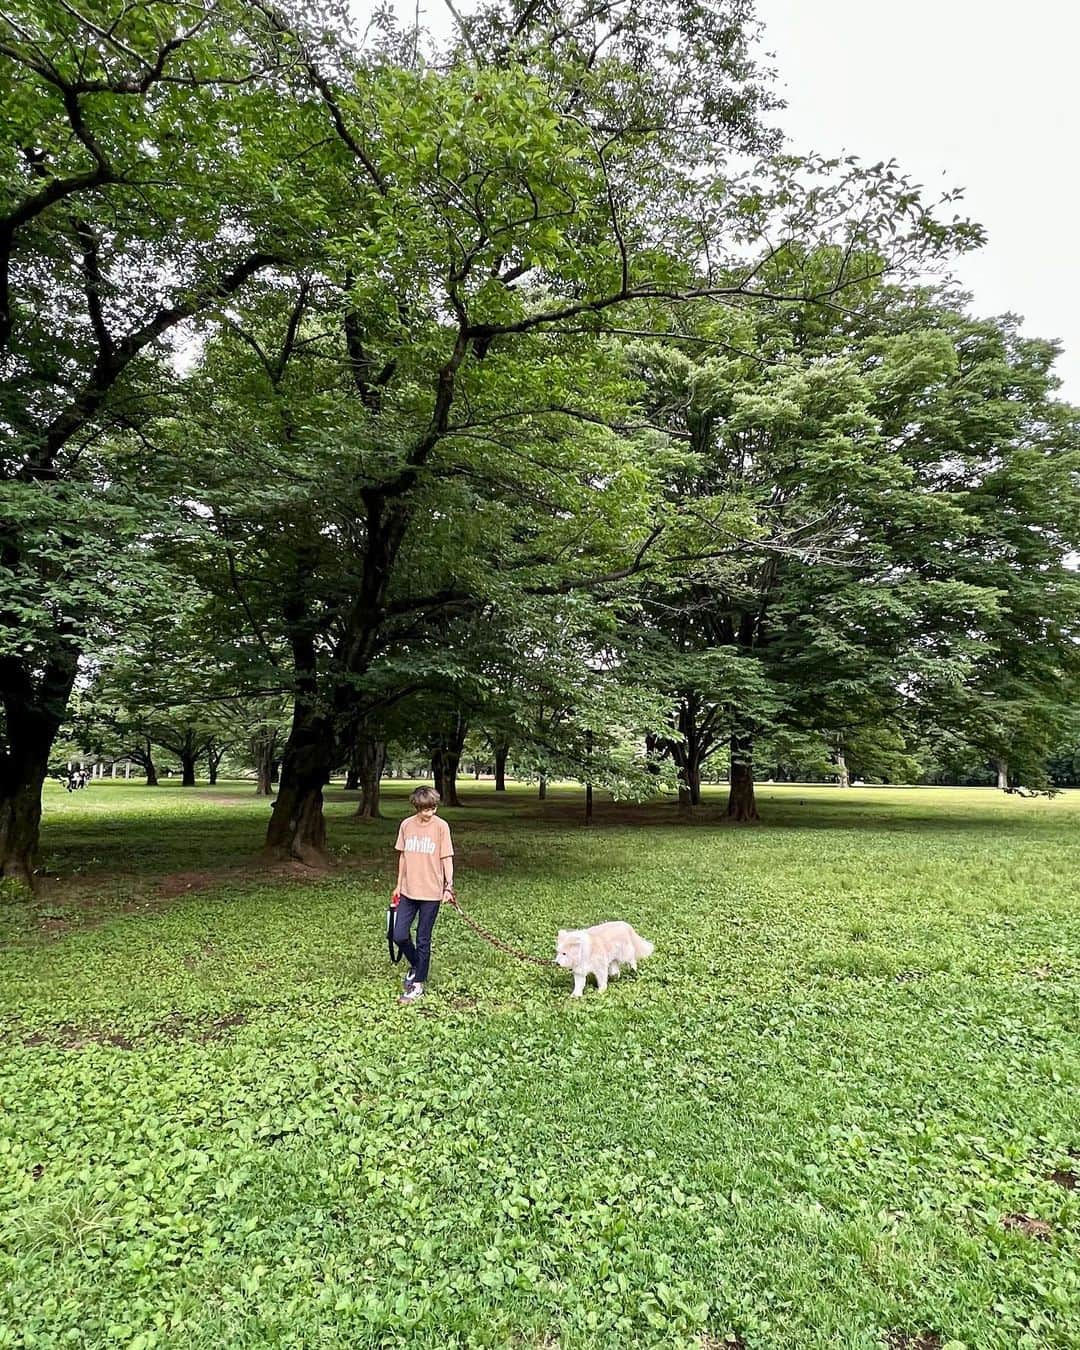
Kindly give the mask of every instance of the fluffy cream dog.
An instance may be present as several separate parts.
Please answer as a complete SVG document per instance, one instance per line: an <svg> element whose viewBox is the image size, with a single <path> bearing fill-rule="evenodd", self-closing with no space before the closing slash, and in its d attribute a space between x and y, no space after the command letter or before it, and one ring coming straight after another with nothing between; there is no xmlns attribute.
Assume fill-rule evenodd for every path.
<svg viewBox="0 0 1080 1350"><path fill-rule="evenodd" d="M624 964L636 971L638 960L650 956L654 950L653 944L639 936L628 922L612 921L581 930L560 930L557 937L556 965L574 972L573 997L582 997L589 973L593 975L599 992L605 991L610 976L618 976Z"/></svg>

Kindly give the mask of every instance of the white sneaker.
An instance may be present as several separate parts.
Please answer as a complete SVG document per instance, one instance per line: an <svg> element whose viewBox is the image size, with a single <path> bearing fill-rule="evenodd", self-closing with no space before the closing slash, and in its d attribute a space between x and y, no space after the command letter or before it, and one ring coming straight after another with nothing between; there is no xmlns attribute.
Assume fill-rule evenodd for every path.
<svg viewBox="0 0 1080 1350"><path fill-rule="evenodd" d="M415 969L410 969L407 974L403 978L403 991L407 991L412 984L416 982L416 973Z"/></svg>
<svg viewBox="0 0 1080 1350"><path fill-rule="evenodd" d="M399 998L399 1003L410 1003L417 1000L423 996L424 990L423 984L419 982L414 982L409 984Z"/></svg>

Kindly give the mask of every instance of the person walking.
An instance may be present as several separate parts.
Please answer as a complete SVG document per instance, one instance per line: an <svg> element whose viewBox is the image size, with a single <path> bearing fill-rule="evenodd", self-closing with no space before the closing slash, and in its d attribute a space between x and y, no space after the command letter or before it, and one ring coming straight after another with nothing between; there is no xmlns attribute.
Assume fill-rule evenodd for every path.
<svg viewBox="0 0 1080 1350"><path fill-rule="evenodd" d="M430 968L432 935L441 902L454 902L453 877L453 846L449 825L437 816L440 796L432 787L420 787L408 797L415 813L401 823L395 846L399 857L393 939L409 965L399 1003L412 1003L422 997ZM411 929L416 923L416 940L414 945Z"/></svg>

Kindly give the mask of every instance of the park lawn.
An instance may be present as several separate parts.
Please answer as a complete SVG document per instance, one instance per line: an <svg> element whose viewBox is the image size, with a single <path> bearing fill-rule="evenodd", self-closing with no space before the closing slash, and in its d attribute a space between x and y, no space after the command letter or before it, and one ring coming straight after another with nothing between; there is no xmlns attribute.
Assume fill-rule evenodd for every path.
<svg viewBox="0 0 1080 1350"><path fill-rule="evenodd" d="M596 826L580 827L580 798L563 789L541 808L524 789L505 798L466 783L467 807L446 812L456 836L461 903L489 928L547 956L557 928L624 916L658 946L639 974L571 1003L568 974L517 963L482 945L451 912L440 916L429 997L400 1009L381 931L405 784L388 785L387 821L360 826L343 791L330 792L330 837L340 865L326 878L248 868L268 812L244 784L186 790L105 783L70 797L49 788L44 839L53 878L36 901L0 903L0 1346L259 1347L451 1346L930 1347L1080 1347L1080 885L1080 794L1028 802L983 790L762 788L760 827L725 826L718 792L689 824L670 807L599 806Z"/></svg>

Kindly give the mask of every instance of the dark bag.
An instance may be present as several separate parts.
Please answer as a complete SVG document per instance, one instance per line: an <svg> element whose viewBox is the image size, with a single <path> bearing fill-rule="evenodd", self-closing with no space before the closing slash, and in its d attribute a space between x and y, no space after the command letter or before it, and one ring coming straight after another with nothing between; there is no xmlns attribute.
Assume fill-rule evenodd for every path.
<svg viewBox="0 0 1080 1350"><path fill-rule="evenodd" d="M390 960L392 964L397 964L402 958L403 953L394 941L394 927L397 909L400 897L395 893L391 897L389 906L386 915L386 935Z"/></svg>

